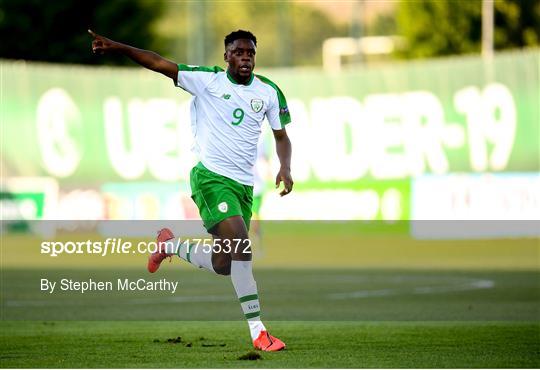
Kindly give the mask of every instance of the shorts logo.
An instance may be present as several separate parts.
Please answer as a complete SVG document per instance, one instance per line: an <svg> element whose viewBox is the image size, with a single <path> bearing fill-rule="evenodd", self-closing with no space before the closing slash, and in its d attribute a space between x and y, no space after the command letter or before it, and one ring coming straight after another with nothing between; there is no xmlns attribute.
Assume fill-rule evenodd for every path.
<svg viewBox="0 0 540 370"><path fill-rule="evenodd" d="M221 202L218 206L219 211L223 212L221 213L226 213L228 209L228 204L225 202Z"/></svg>
<svg viewBox="0 0 540 370"><path fill-rule="evenodd" d="M259 99L252 99L251 102L251 106L254 112L257 113L261 111L264 105L264 104L263 100Z"/></svg>

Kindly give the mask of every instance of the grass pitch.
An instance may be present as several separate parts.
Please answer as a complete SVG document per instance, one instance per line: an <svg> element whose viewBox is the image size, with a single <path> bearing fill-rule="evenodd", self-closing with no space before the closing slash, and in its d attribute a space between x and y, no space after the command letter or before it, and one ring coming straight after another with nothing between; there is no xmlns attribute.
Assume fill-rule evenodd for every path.
<svg viewBox="0 0 540 370"><path fill-rule="evenodd" d="M4 281L10 282L10 289L3 288L3 317L22 320L4 320L0 325L0 365L4 368L333 368L540 368L540 273L536 271L432 271L382 270L256 270L266 324L271 332L285 341L289 348L279 353L258 353L262 358L255 360L240 360L252 350L246 324L243 320L229 280L200 271L178 269L174 266L165 266L159 277L176 278L182 283L174 299L152 294L102 296L69 295L45 301L28 289L44 271L3 271ZM69 276L73 278L86 276L86 271L49 271L47 277ZM117 274L134 278L140 276L140 270L111 271L101 270L104 278ZM168 321L140 321L147 318ZM215 300L195 299L214 296Z"/></svg>
<svg viewBox="0 0 540 370"><path fill-rule="evenodd" d="M287 343L288 349L278 353L259 353L262 357L256 361L238 359L252 350L246 340L247 331L244 322L3 322L1 328L1 363L3 368L19 367L50 368L185 368L326 368L501 368L536 368L540 366L539 343L540 326L536 323L514 322L320 322L271 322L267 325Z"/></svg>
<svg viewBox="0 0 540 370"><path fill-rule="evenodd" d="M267 247L255 264L264 321L271 332L286 342L287 349L279 353L259 353L260 359L253 359L248 330L229 278L198 271L177 259L171 264L165 263L157 274L149 275L144 268L146 256L134 255L105 258L89 256L48 257L39 255L36 242L24 236L3 237L0 306L0 368L540 368L540 269L538 241L534 239L482 241L415 241L408 238L356 238L353 233L333 228L338 235L325 236L295 231L288 234L269 233ZM38 287L41 278L56 280L60 278L106 280L121 278L158 280L163 278L180 282L175 295L165 292L136 292L42 293Z"/></svg>

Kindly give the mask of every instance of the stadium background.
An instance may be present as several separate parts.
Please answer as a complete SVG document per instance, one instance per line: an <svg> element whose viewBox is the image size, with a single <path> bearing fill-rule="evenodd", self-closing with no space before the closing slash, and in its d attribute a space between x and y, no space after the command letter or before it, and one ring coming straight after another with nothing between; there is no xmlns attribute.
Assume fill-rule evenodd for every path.
<svg viewBox="0 0 540 370"><path fill-rule="evenodd" d="M538 226L540 199L540 9L535 1L494 1L493 50L482 45L482 7L485 1L324 2L87 2L84 6L64 0L37 13L42 2L0 1L0 30L12 36L0 45L1 100L2 324L2 367L62 367L87 366L144 366L241 367L234 352L182 352L187 362L132 362L131 348L151 346L147 324L59 322L55 320L125 320L125 301L94 302L100 298L65 296L63 311L33 290L34 281L44 275L111 276L120 271L134 277L141 275L140 258L45 257L38 254L34 236L20 232L20 224L9 220L37 220L61 227L50 220L79 220L83 239L96 231L87 220L196 220L199 216L189 196L188 173L195 160L190 152L189 95L173 87L170 81L118 57L93 57L86 28L136 46L151 48L176 61L221 66L222 36L236 28L251 29L259 38L258 72L276 82L286 94L294 123L287 127L293 146L294 193L280 199L271 186L277 163L269 131L263 136L268 162L260 164L268 182L261 209L264 250L255 257L258 282L266 291L265 305L269 320L292 338L291 351L281 359L265 357L259 366L296 367L425 367L538 367L540 304ZM162 275L190 283L180 294L188 297L219 296L220 313L212 301L181 302L185 320L236 320L235 300L221 297L231 291L226 282L189 269L178 262ZM391 41L393 49L378 52L358 46L365 53L342 56L340 67L323 68L323 41L336 37L380 43ZM314 327L328 332L329 355L312 357L301 344ZM94 356L84 346L89 337L94 350L105 350L99 341L111 346L129 331L139 340L120 355ZM150 320L152 313L172 306L158 301L132 309L131 320ZM217 331L230 341L242 336L243 322L226 323ZM427 341L449 340L423 353L413 351L421 332ZM212 323L185 323L175 330L205 334ZM347 352L341 334L346 332L360 341ZM159 340L176 333L159 323ZM378 345L385 331L398 335L385 345ZM163 319L182 320L180 313L172 310ZM337 292L348 300L320 300ZM47 354L27 343L40 343L49 349ZM67 343L77 343L69 354L60 349ZM449 342L455 351L439 352ZM392 353L392 346L412 351ZM80 22L58 22L76 16ZM358 347L370 343L363 353Z"/></svg>

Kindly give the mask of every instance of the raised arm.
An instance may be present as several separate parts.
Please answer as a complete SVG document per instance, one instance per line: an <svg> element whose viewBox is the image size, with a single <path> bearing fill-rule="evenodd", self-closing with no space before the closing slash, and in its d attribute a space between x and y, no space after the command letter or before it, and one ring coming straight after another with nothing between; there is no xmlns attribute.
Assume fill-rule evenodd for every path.
<svg viewBox="0 0 540 370"><path fill-rule="evenodd" d="M155 52L136 48L119 42L114 41L97 34L91 30L88 30L89 34L93 37L92 46L92 50L95 54L118 53L126 56L142 66L156 72L158 72L172 79L176 84L178 72L178 66L174 63L162 57Z"/></svg>
<svg viewBox="0 0 540 370"><path fill-rule="evenodd" d="M284 189L280 193L281 197L282 196L286 195L292 191L293 186L293 182L292 177L290 171L290 167L292 151L291 142L284 128L280 130L273 130L274 137L276 144L276 150L280 163L280 169L276 177L276 181L275 184L277 189L282 180L284 184Z"/></svg>

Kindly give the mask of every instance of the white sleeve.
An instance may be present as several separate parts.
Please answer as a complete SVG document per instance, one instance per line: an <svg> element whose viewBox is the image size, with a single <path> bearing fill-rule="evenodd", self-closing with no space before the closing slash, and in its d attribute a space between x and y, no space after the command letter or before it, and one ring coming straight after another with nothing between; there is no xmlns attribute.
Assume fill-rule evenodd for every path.
<svg viewBox="0 0 540 370"><path fill-rule="evenodd" d="M178 72L176 86L185 90L194 96L201 94L206 88L211 81L215 78L217 73L221 71L221 67L215 67L193 66L182 64L178 64Z"/></svg>
<svg viewBox="0 0 540 370"><path fill-rule="evenodd" d="M270 97L267 111L265 113L270 125L273 130L280 130L284 128L288 124L291 122L291 118L287 104L286 98L283 93L278 86L267 78L260 75L256 76L264 83L268 85L272 88L272 92Z"/></svg>
<svg viewBox="0 0 540 370"><path fill-rule="evenodd" d="M270 125L270 127L274 130L281 130L282 126L279 115L280 113L279 103L278 99L277 94L272 94L270 99L270 103L268 108L266 111L266 116Z"/></svg>

